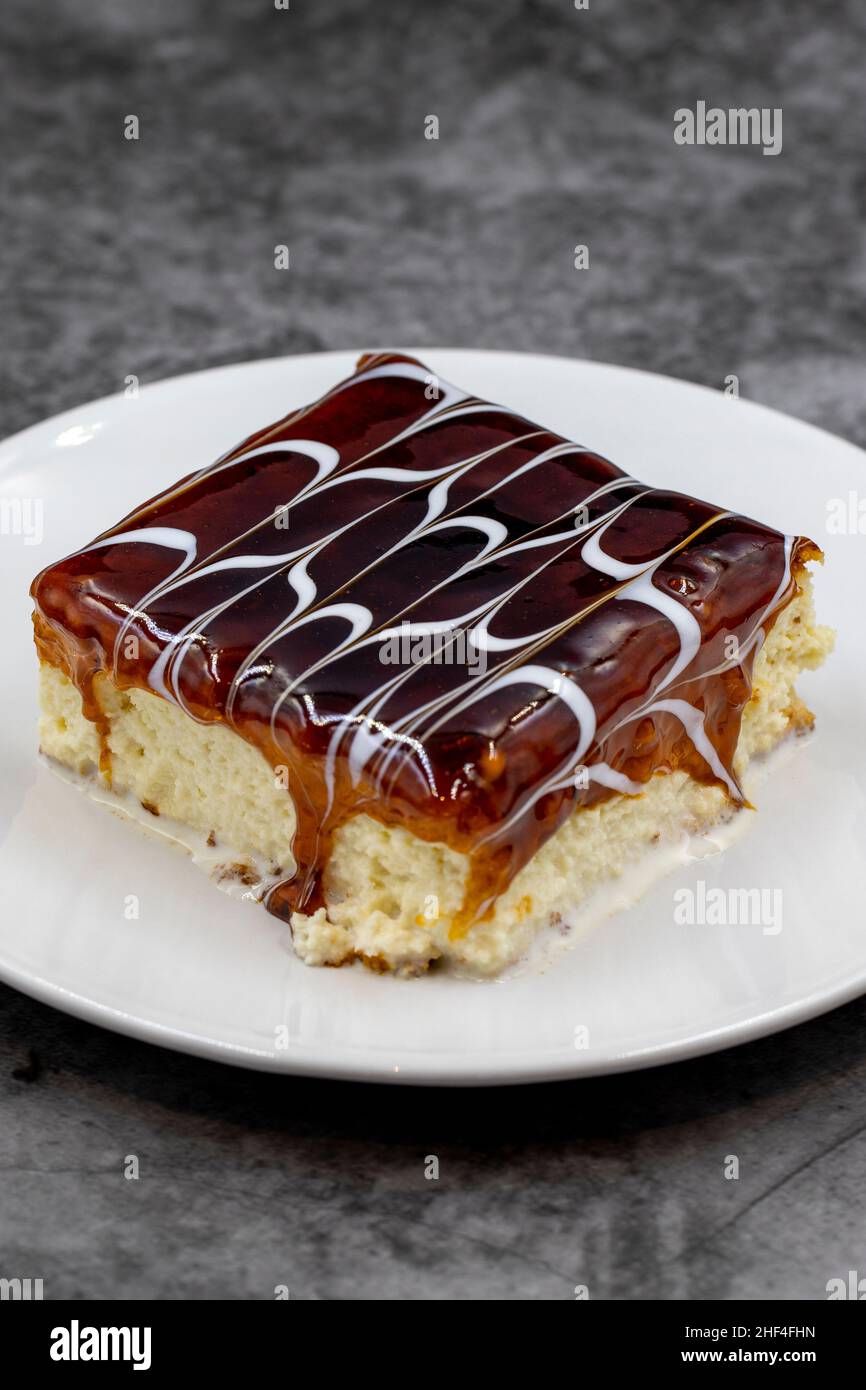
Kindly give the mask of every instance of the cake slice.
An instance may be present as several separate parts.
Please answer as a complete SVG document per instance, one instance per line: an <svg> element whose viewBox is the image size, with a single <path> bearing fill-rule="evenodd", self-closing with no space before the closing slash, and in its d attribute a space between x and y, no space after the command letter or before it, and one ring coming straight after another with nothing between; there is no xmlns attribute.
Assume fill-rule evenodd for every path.
<svg viewBox="0 0 866 1390"><path fill-rule="evenodd" d="M580 445L439 380L412 357L393 353L363 356L353 376L144 504L79 552L43 570L32 586L41 681L42 752L118 804L209 845L218 877L237 882L291 926L297 952L308 964L339 964L359 958L371 968L416 973L440 959L477 973L494 973L523 955L537 932L550 922L576 923L585 898L658 842L705 829L743 808L742 774L750 760L813 721L794 689L798 671L821 663L831 636L814 622L808 565L822 558L818 546L679 493L652 489Z"/></svg>

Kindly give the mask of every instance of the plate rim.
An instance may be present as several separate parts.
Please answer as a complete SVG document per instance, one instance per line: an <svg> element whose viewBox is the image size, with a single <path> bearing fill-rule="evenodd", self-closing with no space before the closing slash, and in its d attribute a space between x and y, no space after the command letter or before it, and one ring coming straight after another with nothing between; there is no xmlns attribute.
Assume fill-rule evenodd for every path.
<svg viewBox="0 0 866 1390"><path fill-rule="evenodd" d="M225 372L276 366L283 363L309 362L347 356L359 356L365 352L392 352L422 356L426 353L443 353L448 355L522 358L629 374L667 383L718 398L723 394L714 387L664 373L599 359L503 348L469 348L458 346L437 345L392 347L324 349L305 353L276 355L225 363L146 381L139 383L139 394L151 393L157 389ZM859 455L866 466L866 448L806 420L746 396L738 396L737 406L759 411L787 424L810 431ZM125 397L119 389L55 413L0 439L0 449L22 441L28 434L42 430L82 411L121 402Z"/></svg>
<svg viewBox="0 0 866 1390"><path fill-rule="evenodd" d="M541 1051L521 1062L509 1061L509 1054L494 1054L482 1064L473 1061L463 1067L432 1061L424 1054L411 1054L397 1065L376 1065L375 1061L353 1064L345 1060L348 1049L337 1060L322 1049L320 1055L293 1059L288 1066L289 1056L186 1032L110 1006L77 993L37 975L28 975L0 960L0 980L16 990L67 1015L102 1028L110 1032L174 1052L274 1076L382 1084L462 1088L538 1084L584 1080L671 1065L738 1048L818 1018L866 994L866 964L858 977L780 1006L745 1022L733 1023L691 1037L619 1052L590 1066L577 1066L565 1052L554 1061ZM398 982L410 988L415 981Z"/></svg>

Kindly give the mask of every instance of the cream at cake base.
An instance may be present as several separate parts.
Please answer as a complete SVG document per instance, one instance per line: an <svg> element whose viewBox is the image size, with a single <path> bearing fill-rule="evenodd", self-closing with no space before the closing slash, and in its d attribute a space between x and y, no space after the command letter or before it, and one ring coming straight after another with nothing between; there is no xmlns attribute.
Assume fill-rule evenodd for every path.
<svg viewBox="0 0 866 1390"><path fill-rule="evenodd" d="M102 778L80 773L40 750L39 760L53 775L145 836L181 851L229 897L259 903L284 877L269 861L248 850L241 852L225 840L218 841L213 833L196 829L188 824L148 810L131 792L119 793L109 788Z"/></svg>
<svg viewBox="0 0 866 1390"><path fill-rule="evenodd" d="M738 812L725 791L678 772L654 775L640 796L616 795L593 808L576 811L516 877L488 919L476 923L464 937L451 939L451 924L462 902L469 860L443 844L431 844L398 827L389 827L361 814L338 829L324 883L326 907L311 915L293 914L292 929L296 953L310 965L339 965L358 958L370 967L416 975L438 960L477 975L496 974L524 955L539 932L557 920L577 921L581 906L601 884L616 877L652 845L699 833ZM212 840L217 854L243 881L245 868L254 879L267 864L274 878L290 876L294 868L291 850L296 818L290 797L261 754L224 724L197 724L175 705L140 689L122 692L103 676L94 688L107 726L113 792L142 804L148 814L184 825ZM818 666L833 644L828 629L815 627L808 574L801 575L801 591L780 614L754 664L752 696L744 711L735 769L741 775L751 759L769 751L789 732L811 726L811 716L793 689L799 671ZM44 753L100 787L100 742L95 725L84 717L77 689L59 668L42 663L40 741Z"/></svg>

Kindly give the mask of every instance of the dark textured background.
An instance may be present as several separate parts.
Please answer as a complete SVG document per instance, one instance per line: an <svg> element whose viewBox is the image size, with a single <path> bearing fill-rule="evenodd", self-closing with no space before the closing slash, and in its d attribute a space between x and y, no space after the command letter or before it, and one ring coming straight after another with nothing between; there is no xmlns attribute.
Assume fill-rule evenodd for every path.
<svg viewBox="0 0 866 1390"><path fill-rule="evenodd" d="M581 13L567 0L476 0L471 4L370 0L293 0L287 14L267 0L5 0L0 25L2 160L0 434L122 386L130 372L144 381L220 363L297 351L396 343L535 349L635 365L717 386L735 372L743 393L866 444L863 349L866 314L866 10L860 2L595 0ZM301 1298L570 1298L576 1282L608 1298L822 1297L827 1278L866 1268L866 1044L862 1001L810 1025L732 1053L630 1078L480 1094L385 1090L246 1075L109 1036L0 989L0 1275L44 1275L47 1296L270 1298L277 1282ZM784 108L784 152L773 160L754 148L682 149L672 143L673 109L696 103ZM291 272L274 272L274 244L291 246ZM740 1155L740 1181L721 1180L723 1157ZM572 269L574 244L590 245L590 271ZM142 1180L124 1181L122 1159L139 1154ZM140 141L122 139L127 113L141 118ZM440 141L423 140L424 116L439 115ZM440 1155L440 1181L424 1181L423 1160Z"/></svg>

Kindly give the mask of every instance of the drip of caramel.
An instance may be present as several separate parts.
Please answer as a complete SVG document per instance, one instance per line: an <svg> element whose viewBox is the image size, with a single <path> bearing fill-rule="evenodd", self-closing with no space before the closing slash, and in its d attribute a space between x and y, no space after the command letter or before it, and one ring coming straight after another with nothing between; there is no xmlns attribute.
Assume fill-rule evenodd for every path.
<svg viewBox="0 0 866 1390"><path fill-rule="evenodd" d="M797 573L818 547L679 493L649 489L598 456L500 407L466 396L402 354L361 357L356 374L315 403L249 438L222 459L147 502L87 548L43 570L32 586L38 654L72 679L102 739L101 771L110 781L108 730L93 684L98 675L175 701L195 720L226 722L286 780L297 811L296 875L271 890L267 906L280 917L325 906L326 870L336 830L361 813L470 856L466 895L451 934L465 934L569 815L623 790L635 795L652 776L679 769L742 799L732 766L756 651L779 612L797 592ZM395 665L386 658L429 636L432 627L452 634L462 661L412 657Z"/></svg>

